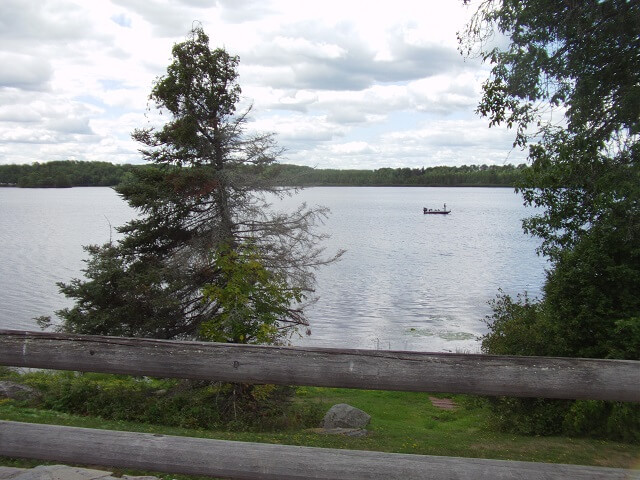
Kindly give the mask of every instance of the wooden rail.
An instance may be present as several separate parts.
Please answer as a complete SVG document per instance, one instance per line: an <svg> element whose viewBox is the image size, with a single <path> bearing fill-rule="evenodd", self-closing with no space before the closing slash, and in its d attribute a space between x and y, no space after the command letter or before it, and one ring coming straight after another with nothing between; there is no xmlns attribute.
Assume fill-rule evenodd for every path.
<svg viewBox="0 0 640 480"><path fill-rule="evenodd" d="M369 350L257 346L131 338L92 336L0 330L0 365L81 371L268 384L322 386L367 389L455 393L575 399L589 399L640 402L640 361L450 354Z"/></svg>
<svg viewBox="0 0 640 480"><path fill-rule="evenodd" d="M253 346L0 330L0 365L254 383L265 383L393 390L628 401L640 402L640 362L611 360L442 354L408 352ZM166 472L234 478L277 479L440 479L612 479L637 478L637 473L627 470L568 465L382 453L236 442L0 421L0 455Z"/></svg>
<svg viewBox="0 0 640 480"><path fill-rule="evenodd" d="M305 447L229 441L44 425L27 424L16 422L0 421L0 455L34 458L56 461L174 473L246 479L335 479L366 480L461 479L478 480L523 479L528 480L573 479L631 479L633 473L628 470L570 465L402 454Z"/></svg>
<svg viewBox="0 0 640 480"><path fill-rule="evenodd" d="M166 377L284 385L301 385L423 392L436 392L510 396L606 400L640 402L640 362L629 361L541 357L520 357L343 349L280 347L78 335L0 330L0 365Z"/></svg>

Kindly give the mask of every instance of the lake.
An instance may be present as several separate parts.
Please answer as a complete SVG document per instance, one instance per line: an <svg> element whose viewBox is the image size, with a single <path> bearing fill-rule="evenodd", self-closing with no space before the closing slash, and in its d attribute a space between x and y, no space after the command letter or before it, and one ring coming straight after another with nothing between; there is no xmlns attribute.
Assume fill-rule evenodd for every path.
<svg viewBox="0 0 640 480"><path fill-rule="evenodd" d="M307 311L311 324L312 336L291 339L295 345L428 351L478 352L478 337L487 331L482 319L491 312L487 302L496 296L500 288L512 295L527 291L533 296L539 295L545 276L546 261L534 252L540 241L523 235L519 221L533 212L522 205L522 199L508 188L358 187L313 187L284 201L284 208L304 201L311 205L326 205L332 213L320 230L332 234L326 244L328 251L347 250L340 261L317 272L317 293L320 299ZM130 220L136 214L110 188L97 188L33 189L0 188L0 328L38 329L33 317L44 315L71 304L58 291L55 283L82 276L84 245L105 243L116 234L113 228ZM452 211L451 215L423 215L422 207L441 208L445 202Z"/></svg>

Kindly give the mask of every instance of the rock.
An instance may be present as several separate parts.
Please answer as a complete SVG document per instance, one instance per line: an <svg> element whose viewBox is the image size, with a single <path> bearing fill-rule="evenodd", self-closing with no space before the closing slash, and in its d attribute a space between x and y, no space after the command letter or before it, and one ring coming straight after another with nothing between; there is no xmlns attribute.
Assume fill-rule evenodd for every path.
<svg viewBox="0 0 640 480"><path fill-rule="evenodd" d="M134 476L124 475L120 478L111 476L113 472L82 468L72 467L64 465L41 465L31 469L27 469L7 467L0 467L0 480L159 480L158 477L150 476Z"/></svg>
<svg viewBox="0 0 640 480"><path fill-rule="evenodd" d="M24 472L27 469L20 468L1 466L0 467L0 480L7 480L11 479Z"/></svg>
<svg viewBox="0 0 640 480"><path fill-rule="evenodd" d="M31 469L26 470L11 478L11 480L94 480L103 479L110 476L112 472L96 470L72 467L64 465L42 465Z"/></svg>
<svg viewBox="0 0 640 480"><path fill-rule="evenodd" d="M368 424L371 418L367 413L359 409L346 404L337 404L330 408L323 420L322 427L325 429L343 428L352 429L362 429Z"/></svg>
<svg viewBox="0 0 640 480"><path fill-rule="evenodd" d="M31 400L39 398L42 395L36 389L22 384L10 381L0 381L0 398L8 398L18 400Z"/></svg>

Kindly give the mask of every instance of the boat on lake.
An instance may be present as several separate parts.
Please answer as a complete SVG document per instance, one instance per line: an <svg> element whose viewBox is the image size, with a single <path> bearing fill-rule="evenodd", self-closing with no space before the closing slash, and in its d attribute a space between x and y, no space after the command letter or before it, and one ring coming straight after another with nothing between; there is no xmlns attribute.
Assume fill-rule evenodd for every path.
<svg viewBox="0 0 640 480"><path fill-rule="evenodd" d="M451 210L447 210L446 204L445 202L443 209L430 209L426 207L423 208L423 213L426 214L440 214L445 215L451 213Z"/></svg>

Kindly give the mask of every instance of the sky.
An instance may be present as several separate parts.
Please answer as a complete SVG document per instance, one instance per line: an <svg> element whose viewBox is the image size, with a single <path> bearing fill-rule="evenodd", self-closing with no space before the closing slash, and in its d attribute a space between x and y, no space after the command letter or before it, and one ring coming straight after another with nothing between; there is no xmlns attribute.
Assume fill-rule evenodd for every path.
<svg viewBox="0 0 640 480"><path fill-rule="evenodd" d="M173 44L183 41L198 21L210 38L212 48L221 47L240 58L239 75L243 105L253 105L248 130L275 133L279 145L285 149L281 162L320 168L361 169L523 163L526 155L512 148L514 133L502 127L488 128L488 121L474 113L489 69L476 58L465 58L458 52L456 33L462 30L474 10L459 0L399 0L379 2L360 0L322 1L276 0L0 0L0 164L26 164L67 159L135 164L144 162L130 132L147 125L154 113L147 100L155 79L167 72Z"/></svg>

